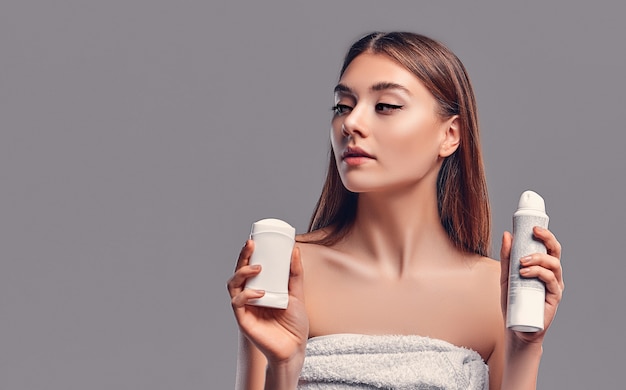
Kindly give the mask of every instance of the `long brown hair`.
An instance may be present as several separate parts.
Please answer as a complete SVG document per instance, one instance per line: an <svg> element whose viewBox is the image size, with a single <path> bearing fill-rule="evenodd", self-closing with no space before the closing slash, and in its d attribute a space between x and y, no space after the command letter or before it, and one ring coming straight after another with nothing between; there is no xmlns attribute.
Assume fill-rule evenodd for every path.
<svg viewBox="0 0 626 390"><path fill-rule="evenodd" d="M438 174L437 186L438 209L441 222L451 240L460 250L487 256L490 248L490 209L479 137L476 103L470 80L461 61L443 44L422 35L404 32L380 33L376 32L363 37L352 45L345 58L340 74L340 78L353 60L362 53L384 54L409 70L426 86L438 102L439 114L445 119L457 114L460 126L460 145L454 153L445 158ZM348 191L341 181L334 156L331 151L326 180L309 225L309 231L328 228L324 237L314 242L325 245L330 245L342 239L350 230L355 220L358 198L358 194Z"/></svg>

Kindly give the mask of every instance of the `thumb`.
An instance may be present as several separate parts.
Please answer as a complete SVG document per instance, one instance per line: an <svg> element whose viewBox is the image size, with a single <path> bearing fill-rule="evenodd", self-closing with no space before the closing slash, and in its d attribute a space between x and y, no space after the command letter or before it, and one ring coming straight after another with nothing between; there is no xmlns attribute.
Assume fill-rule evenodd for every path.
<svg viewBox="0 0 626 390"><path fill-rule="evenodd" d="M500 274L501 294L501 301L503 313L507 312L506 311L508 296L508 281L510 262L510 256L512 241L512 235L506 230L503 235L500 254L501 276Z"/></svg>
<svg viewBox="0 0 626 390"><path fill-rule="evenodd" d="M294 297L303 302L304 300L304 286L303 288L304 280L304 272L299 248L295 246L292 252L290 271L289 284L288 282L289 295Z"/></svg>

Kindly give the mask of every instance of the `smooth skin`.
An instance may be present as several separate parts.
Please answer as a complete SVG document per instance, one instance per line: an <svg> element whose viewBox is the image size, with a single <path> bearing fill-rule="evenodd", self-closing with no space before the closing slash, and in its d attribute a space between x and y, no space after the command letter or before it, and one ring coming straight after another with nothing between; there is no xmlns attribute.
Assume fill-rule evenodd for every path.
<svg viewBox="0 0 626 390"><path fill-rule="evenodd" d="M348 235L336 244L327 247L306 242L324 236L324 230L300 235L292 255L289 285L289 305L286 310L262 308L245 304L251 299L261 297L264 292L244 289L246 280L263 270L248 263L255 243L247 241L240 254L234 274L228 283L234 313L241 332L237 382L237 389L295 389L303 362L307 338L339 333L384 334L414 334L440 339L477 351L489 366L491 389L535 389L543 339L553 319L564 288L560 262L561 246L550 230L535 228L534 235L547 247L547 254L534 254L523 262L522 277L537 277L546 284L545 330L537 333L522 333L505 330L505 324L509 258L512 238L509 232L504 232L499 262L477 255L462 252L453 245L439 220L436 196L436 177L443 160L457 149L460 138L457 117L441 118L434 97L412 73L385 56L365 53L355 58L343 74L335 94L335 114L332 121L331 141L344 186L359 194L356 222ZM351 157L355 148L365 152L368 158Z"/></svg>

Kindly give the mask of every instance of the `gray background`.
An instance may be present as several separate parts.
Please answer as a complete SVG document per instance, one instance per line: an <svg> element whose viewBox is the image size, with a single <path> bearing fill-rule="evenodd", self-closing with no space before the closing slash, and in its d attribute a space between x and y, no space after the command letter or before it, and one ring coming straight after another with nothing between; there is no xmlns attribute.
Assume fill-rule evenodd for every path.
<svg viewBox="0 0 626 390"><path fill-rule="evenodd" d="M477 93L493 214L495 255L520 193L530 187L545 196L552 227L563 244L567 293L545 344L539 384L544 389L622 388L625 344L623 280L626 264L619 248L625 212L624 106L626 86L625 9L618 1L488 2L259 1L250 3L182 0L35 1L4 0L0 6L0 389L229 389L234 383L237 332L225 286L252 221L266 217L284 218L304 232L322 183L326 163L332 87L336 81L343 54L353 40L372 30L407 30L425 33L448 44L466 64Z"/></svg>

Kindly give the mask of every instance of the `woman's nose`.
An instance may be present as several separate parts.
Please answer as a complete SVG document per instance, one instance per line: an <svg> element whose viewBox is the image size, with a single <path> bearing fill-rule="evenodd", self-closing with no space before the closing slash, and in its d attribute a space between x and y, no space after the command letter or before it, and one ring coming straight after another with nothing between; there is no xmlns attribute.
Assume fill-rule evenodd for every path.
<svg viewBox="0 0 626 390"><path fill-rule="evenodd" d="M345 116L343 121L341 130L343 135L346 137L353 136L357 135L361 137L365 137L368 135L367 126L367 121L366 114L362 107L356 106Z"/></svg>

